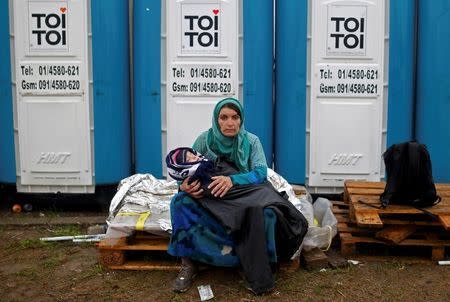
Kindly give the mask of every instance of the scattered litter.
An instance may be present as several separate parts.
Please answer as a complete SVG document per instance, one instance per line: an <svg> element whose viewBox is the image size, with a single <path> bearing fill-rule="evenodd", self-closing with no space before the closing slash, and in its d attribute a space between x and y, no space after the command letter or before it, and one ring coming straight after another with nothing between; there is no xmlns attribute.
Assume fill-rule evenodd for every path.
<svg viewBox="0 0 450 302"><path fill-rule="evenodd" d="M320 272L327 272L327 269L323 268L318 271Z"/></svg>
<svg viewBox="0 0 450 302"><path fill-rule="evenodd" d="M67 236L47 237L40 238L41 241L48 241L46 242L53 241L71 241L79 243L80 242L98 242L102 240L105 236L105 234L97 234L93 235L87 235Z"/></svg>
<svg viewBox="0 0 450 302"><path fill-rule="evenodd" d="M361 263L360 261L354 260L348 260L348 263L352 265L357 265Z"/></svg>
<svg viewBox="0 0 450 302"><path fill-rule="evenodd" d="M450 261L448 260L446 261L438 261L438 264L441 265L450 265Z"/></svg>
<svg viewBox="0 0 450 302"><path fill-rule="evenodd" d="M28 203L26 203L25 205L24 203L23 210L27 212L31 212L33 207L32 208L32 204Z"/></svg>
<svg viewBox="0 0 450 302"><path fill-rule="evenodd" d="M346 297L341 291L337 290L337 292L345 298Z"/></svg>
<svg viewBox="0 0 450 302"><path fill-rule="evenodd" d="M45 217L45 214L41 212L39 214L40 217Z"/></svg>
<svg viewBox="0 0 450 302"><path fill-rule="evenodd" d="M214 298L214 294L213 293L210 285L201 285L197 287L200 297L201 301L206 301L211 299Z"/></svg>
<svg viewBox="0 0 450 302"><path fill-rule="evenodd" d="M14 204L12 208L12 212L16 213L20 213L22 210L22 208L20 204Z"/></svg>

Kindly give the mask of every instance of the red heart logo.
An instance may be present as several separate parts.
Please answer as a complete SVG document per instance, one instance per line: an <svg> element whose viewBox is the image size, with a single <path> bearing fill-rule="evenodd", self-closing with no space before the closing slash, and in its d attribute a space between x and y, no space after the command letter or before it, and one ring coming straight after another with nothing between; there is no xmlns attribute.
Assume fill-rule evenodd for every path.
<svg viewBox="0 0 450 302"><path fill-rule="evenodd" d="M219 10L218 9L214 9L213 12L216 16L219 12Z"/></svg>
<svg viewBox="0 0 450 302"><path fill-rule="evenodd" d="M67 9L66 7L61 7L60 10L62 13L65 13Z"/></svg>

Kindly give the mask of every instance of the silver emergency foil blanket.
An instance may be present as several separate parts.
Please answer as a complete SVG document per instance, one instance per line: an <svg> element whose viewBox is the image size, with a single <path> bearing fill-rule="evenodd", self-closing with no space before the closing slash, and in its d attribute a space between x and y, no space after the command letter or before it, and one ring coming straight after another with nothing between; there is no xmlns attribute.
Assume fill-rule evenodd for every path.
<svg viewBox="0 0 450 302"><path fill-rule="evenodd" d="M156 235L169 236L171 231L170 210L170 202L172 198L178 191L178 185L176 181L172 181L157 179L153 176L149 174L137 174L124 179L119 183L118 190L111 202L109 216L107 220L108 225L107 238L114 238L127 237L137 230L147 231ZM268 168L268 180L274 187L279 192L285 191L289 198L290 202L306 216L304 208L311 204L311 196L308 194L297 197L291 185L282 177L272 170ZM309 217L306 217L310 223Z"/></svg>
<svg viewBox="0 0 450 302"><path fill-rule="evenodd" d="M143 230L158 235L169 236L171 230L170 213L170 202L172 198L178 191L178 185L176 181L170 181L158 179L149 174L137 174L124 179L119 183L118 190L111 202L110 207L109 216L107 220L108 228L106 238L115 238L126 237L130 235L136 230Z"/></svg>

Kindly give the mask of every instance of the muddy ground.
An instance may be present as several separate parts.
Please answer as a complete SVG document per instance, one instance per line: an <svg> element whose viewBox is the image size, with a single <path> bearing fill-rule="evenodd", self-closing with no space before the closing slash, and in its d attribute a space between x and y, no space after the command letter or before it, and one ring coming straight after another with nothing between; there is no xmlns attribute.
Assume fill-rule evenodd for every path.
<svg viewBox="0 0 450 302"><path fill-rule="evenodd" d="M177 272L171 271L112 271L101 267L98 263L98 253L94 244L54 243L42 243L38 238L48 236L86 234L87 225L53 225L49 223L42 225L0 225L0 301L200 301L196 286L210 284L217 301L386 301L450 301L450 266L439 266L425 257L394 257L387 255L374 258L357 256L351 258L362 260L362 264L340 269L328 269L324 272L311 272L301 269L293 273L279 272L276 276L276 288L271 294L257 297L246 290L237 271L228 269L212 268L203 271L195 281L194 286L185 294L174 294L171 289L171 283ZM15 217L20 220L25 213Z"/></svg>

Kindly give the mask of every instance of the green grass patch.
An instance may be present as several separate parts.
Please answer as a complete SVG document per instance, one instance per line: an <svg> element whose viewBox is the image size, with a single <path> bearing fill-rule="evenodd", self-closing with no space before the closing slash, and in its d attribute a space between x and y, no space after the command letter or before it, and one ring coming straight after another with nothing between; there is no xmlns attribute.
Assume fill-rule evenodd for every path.
<svg viewBox="0 0 450 302"><path fill-rule="evenodd" d="M314 293L317 295L321 295L328 291L328 290L333 288L333 286L329 284L319 284L314 287Z"/></svg>
<svg viewBox="0 0 450 302"><path fill-rule="evenodd" d="M25 278L29 279L34 280L38 277L38 274L35 268L28 268L23 270L22 270L16 273L16 276L19 277Z"/></svg>
<svg viewBox="0 0 450 302"><path fill-rule="evenodd" d="M104 268L99 264L95 264L89 269L83 273L82 274L80 277L82 279L89 278L94 276L103 274L104 270Z"/></svg>
<svg viewBox="0 0 450 302"><path fill-rule="evenodd" d="M181 294L177 293L175 293L171 300L173 302L180 302L185 301L185 297Z"/></svg>
<svg viewBox="0 0 450 302"><path fill-rule="evenodd" d="M11 243L8 247L7 245L7 249L19 251L20 250L30 249L47 248L52 249L55 247L55 243L51 242L45 242L38 239L25 239Z"/></svg>
<svg viewBox="0 0 450 302"><path fill-rule="evenodd" d="M74 236L81 235L81 231L80 226L74 225L63 225L65 226L60 226L55 229L53 234L52 237L55 236Z"/></svg>
<svg viewBox="0 0 450 302"><path fill-rule="evenodd" d="M60 259L56 257L51 257L53 258L45 259L47 260L43 261L42 266L47 269L52 269L58 266L60 262Z"/></svg>
<svg viewBox="0 0 450 302"><path fill-rule="evenodd" d="M49 242L45 242L38 239L24 239L17 242L17 244L19 249L29 249L42 248L47 246Z"/></svg>

